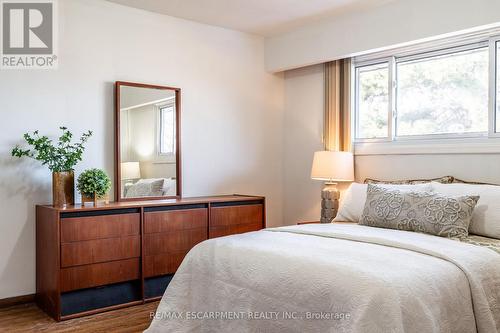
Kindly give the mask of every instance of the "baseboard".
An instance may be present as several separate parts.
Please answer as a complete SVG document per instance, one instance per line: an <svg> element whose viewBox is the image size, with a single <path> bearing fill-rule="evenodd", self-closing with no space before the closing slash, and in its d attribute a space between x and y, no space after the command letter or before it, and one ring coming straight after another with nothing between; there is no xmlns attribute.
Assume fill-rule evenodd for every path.
<svg viewBox="0 0 500 333"><path fill-rule="evenodd" d="M16 305L34 302L35 298L35 294L28 294L30 295L25 295L13 297L2 299L0 299L0 308L3 308Z"/></svg>

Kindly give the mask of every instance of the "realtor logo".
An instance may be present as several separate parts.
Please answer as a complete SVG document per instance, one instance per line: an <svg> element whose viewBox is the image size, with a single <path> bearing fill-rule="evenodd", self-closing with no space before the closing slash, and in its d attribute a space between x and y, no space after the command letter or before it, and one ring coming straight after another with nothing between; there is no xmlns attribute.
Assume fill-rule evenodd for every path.
<svg viewBox="0 0 500 333"><path fill-rule="evenodd" d="M57 57L55 54L55 33L56 29L55 4L55 0L33 0L29 1L11 0L1 0L2 36L2 47L0 68L5 69L32 69L39 68L43 69L56 68L57 64Z"/></svg>

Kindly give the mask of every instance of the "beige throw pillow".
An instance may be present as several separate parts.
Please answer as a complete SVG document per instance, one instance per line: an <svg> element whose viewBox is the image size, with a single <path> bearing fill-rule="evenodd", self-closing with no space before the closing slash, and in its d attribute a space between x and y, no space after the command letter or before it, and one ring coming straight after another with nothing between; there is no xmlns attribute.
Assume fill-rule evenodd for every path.
<svg viewBox="0 0 500 333"><path fill-rule="evenodd" d="M411 185L428 183L433 182L437 182L445 184L452 183L454 182L455 178L452 176L443 176L443 177L428 179L422 179L400 180L394 180L390 181L386 180L380 180L368 178L365 179L364 183L367 184L404 184Z"/></svg>

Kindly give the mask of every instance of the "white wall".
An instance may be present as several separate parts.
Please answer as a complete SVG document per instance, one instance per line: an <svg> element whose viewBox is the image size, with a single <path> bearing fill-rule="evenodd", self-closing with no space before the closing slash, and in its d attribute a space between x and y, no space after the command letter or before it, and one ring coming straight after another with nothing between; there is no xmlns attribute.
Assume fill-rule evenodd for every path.
<svg viewBox="0 0 500 333"><path fill-rule="evenodd" d="M10 150L20 139L24 132L38 129L43 133L56 135L58 126L64 124L77 134L90 128L95 132L76 171L91 167L104 168L112 177L114 164L113 85L115 80L131 81L173 86L182 88L183 193L187 196L239 193L266 195L268 205L268 222L270 226L282 224L282 128L284 92L283 76L268 74L264 69L264 41L259 37L124 7L101 0L60 1L59 69L54 71L0 71L0 113L2 121L0 127L0 207L0 298L33 293L35 289L35 267L34 204L51 202L50 172L36 162L15 160L10 157Z"/></svg>
<svg viewBox="0 0 500 333"><path fill-rule="evenodd" d="M370 50L387 47L431 37L500 22L500 1L496 0L398 0L388 2L382 6L347 14L335 16L294 30L284 34L271 37L266 40L266 65L267 69L274 72L338 59L358 54Z"/></svg>
<svg viewBox="0 0 500 333"><path fill-rule="evenodd" d="M323 64L290 71L285 72L285 113L284 166L284 223L288 225L295 224L299 221L314 221L319 220L320 212L320 194L322 182L311 180L310 173L314 151L323 149L322 139L324 94L323 81Z"/></svg>
<svg viewBox="0 0 500 333"><path fill-rule="evenodd" d="M284 225L293 225L301 221L320 221L321 201L320 196L323 185L321 181L311 180L310 174L314 152L325 149L322 142L323 128L324 102L324 66L321 64L293 70L285 71L285 120L284 129L285 133L284 148ZM346 189L349 183L341 183L337 185L341 192Z"/></svg>

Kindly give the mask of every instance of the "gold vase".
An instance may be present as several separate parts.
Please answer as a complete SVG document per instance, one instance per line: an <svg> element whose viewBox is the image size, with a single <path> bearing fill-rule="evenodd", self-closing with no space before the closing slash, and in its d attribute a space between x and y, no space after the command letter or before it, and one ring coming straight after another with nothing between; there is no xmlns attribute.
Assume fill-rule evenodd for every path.
<svg viewBox="0 0 500 333"><path fill-rule="evenodd" d="M93 195L90 195L82 194L82 203L84 206L88 203L92 203L95 207L96 206L100 203L105 204L105 205L109 204L109 195L108 193L103 196L104 197L98 197L95 192Z"/></svg>
<svg viewBox="0 0 500 333"><path fill-rule="evenodd" d="M91 203L95 206L97 206L97 197L95 193L92 195L90 195L82 194L82 204L85 205L89 203Z"/></svg>
<svg viewBox="0 0 500 333"><path fill-rule="evenodd" d="M56 207L65 207L69 205L74 205L74 171L67 171L65 172L53 172L52 176L53 204Z"/></svg>

